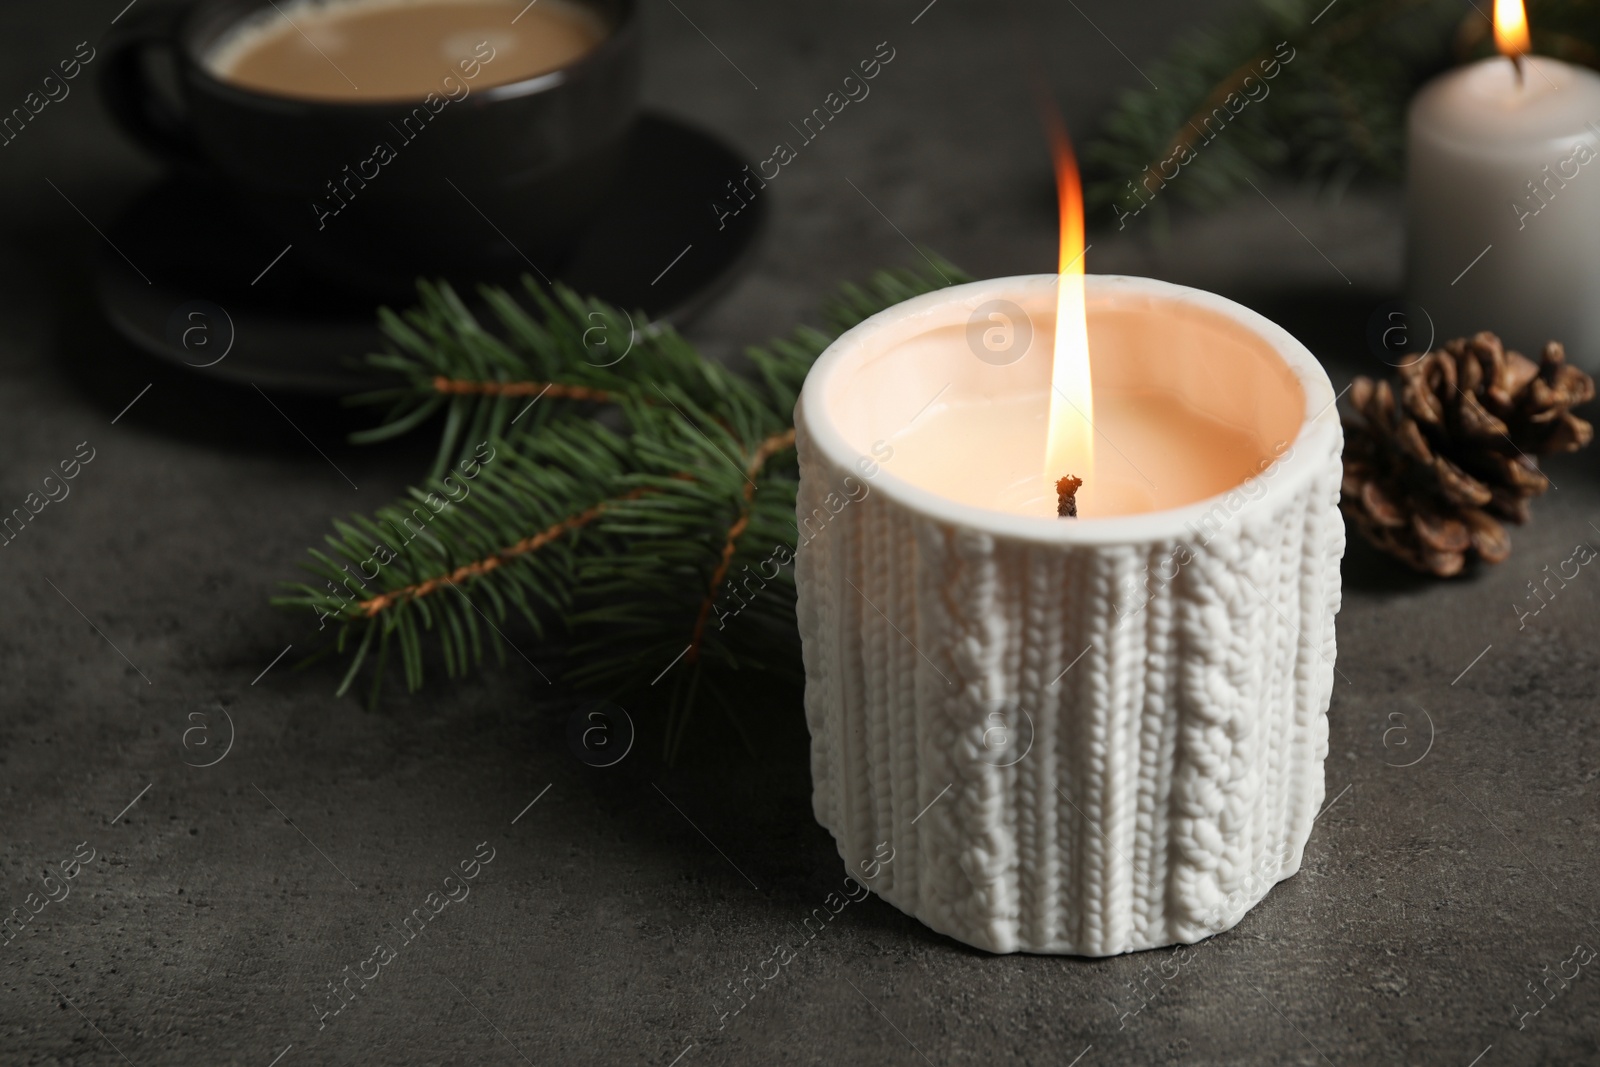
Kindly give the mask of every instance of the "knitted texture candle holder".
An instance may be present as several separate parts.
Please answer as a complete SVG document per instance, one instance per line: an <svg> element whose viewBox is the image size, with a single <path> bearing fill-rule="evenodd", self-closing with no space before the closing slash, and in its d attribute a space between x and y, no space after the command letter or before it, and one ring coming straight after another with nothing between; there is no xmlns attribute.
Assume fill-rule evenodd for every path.
<svg viewBox="0 0 1600 1067"><path fill-rule="evenodd" d="M1102 520L1038 520L967 508L894 478L892 459L879 466L858 430L832 410L859 369L889 357L904 341L964 324L971 310L998 296L1039 306L1039 279L1004 279L928 294L885 312L841 337L812 370L797 410L801 544L796 561L816 818L832 832L849 871L873 869L872 890L935 930L982 949L1101 956L1199 939L1230 927L1278 881L1296 872L1322 795L1344 531L1337 508L1342 438L1327 377L1305 349L1272 323L1217 296L1141 279L1090 277L1090 313L1180 314L1216 322L1220 340L1285 366L1299 427L1279 460L1231 493L1172 511Z"/></svg>

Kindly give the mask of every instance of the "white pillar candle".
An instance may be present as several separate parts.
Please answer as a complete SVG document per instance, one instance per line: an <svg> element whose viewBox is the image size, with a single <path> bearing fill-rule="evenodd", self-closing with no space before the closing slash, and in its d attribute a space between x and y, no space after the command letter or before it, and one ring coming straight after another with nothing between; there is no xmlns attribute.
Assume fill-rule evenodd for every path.
<svg viewBox="0 0 1600 1067"><path fill-rule="evenodd" d="M1431 321L1436 342L1486 329L1499 334L1508 345L1534 357L1549 339L1564 342L1573 362L1592 372L1600 371L1600 74L1544 57L1525 57L1520 78L1513 60L1497 56L1442 75L1425 85L1409 107L1407 164L1408 294ZM1427 343L1425 322L1411 322L1409 333L1416 347Z"/></svg>
<svg viewBox="0 0 1600 1067"><path fill-rule="evenodd" d="M982 949L1104 955L1199 939L1231 926L1277 882L1295 873L1321 801L1344 529L1337 507L1342 434L1328 377L1300 343L1261 316L1214 295L1147 279L1089 276L1086 287L1099 480L1122 487L1077 519L1055 519L1051 505L1006 490L1058 474L1041 470L1056 299L1054 274L975 283L915 297L841 335L813 367L796 410L801 544L795 561L817 818L833 833L848 868L886 899L939 931ZM1008 304L1019 310L1035 339L1024 357L1002 367L979 357L968 344L969 326Z"/></svg>

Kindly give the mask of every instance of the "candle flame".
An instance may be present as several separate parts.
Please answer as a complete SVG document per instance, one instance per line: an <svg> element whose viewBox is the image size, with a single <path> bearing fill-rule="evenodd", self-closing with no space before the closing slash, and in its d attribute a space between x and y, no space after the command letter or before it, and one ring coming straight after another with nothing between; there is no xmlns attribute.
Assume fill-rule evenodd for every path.
<svg viewBox="0 0 1600 1067"><path fill-rule="evenodd" d="M1528 53L1530 49L1530 37L1523 0L1495 0L1493 21L1496 46L1501 54L1514 58Z"/></svg>
<svg viewBox="0 0 1600 1067"><path fill-rule="evenodd" d="M1060 247L1056 326L1045 467L1044 472L1051 486L1061 476L1072 475L1085 480L1085 497L1093 499L1094 485L1093 397L1087 334L1084 275L1085 232L1082 188L1072 144L1058 116L1051 124L1051 146L1057 181L1060 218Z"/></svg>

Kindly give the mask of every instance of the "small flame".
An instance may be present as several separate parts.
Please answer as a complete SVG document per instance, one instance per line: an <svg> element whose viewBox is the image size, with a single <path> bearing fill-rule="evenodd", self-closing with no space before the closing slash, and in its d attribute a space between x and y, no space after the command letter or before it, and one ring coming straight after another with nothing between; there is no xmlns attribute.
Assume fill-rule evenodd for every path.
<svg viewBox="0 0 1600 1067"><path fill-rule="evenodd" d="M1496 46L1501 54L1514 58L1528 53L1530 49L1530 37L1523 0L1495 0L1493 21Z"/></svg>
<svg viewBox="0 0 1600 1067"><path fill-rule="evenodd" d="M1051 124L1052 155L1056 173L1060 216L1060 249L1057 312L1046 456L1044 473L1050 485L1066 474L1085 479L1083 499L1092 499L1094 488L1093 398L1087 332L1084 275L1085 232L1082 187L1073 149L1063 124L1056 117Z"/></svg>

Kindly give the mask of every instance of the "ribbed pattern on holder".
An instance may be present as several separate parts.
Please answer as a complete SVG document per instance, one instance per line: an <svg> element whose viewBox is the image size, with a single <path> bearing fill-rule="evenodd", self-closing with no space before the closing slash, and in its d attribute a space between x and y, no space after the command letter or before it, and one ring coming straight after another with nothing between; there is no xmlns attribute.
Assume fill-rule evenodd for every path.
<svg viewBox="0 0 1600 1067"><path fill-rule="evenodd" d="M1100 548L1031 545L948 527L908 512L875 490L846 506L800 546L796 563L816 816L833 833L848 869L886 899L943 933L984 949L1104 955L1198 939L1232 925L1278 880L1295 872L1321 798L1344 527L1336 510L1340 466L1336 434L1303 490L1276 492L1267 511L1223 524L1179 567L1173 542ZM834 469L811 448L800 418L801 526L850 471ZM985 746L986 731L1020 724L1019 714L1032 721L1031 746L1019 760ZM862 876L881 843L895 851L875 879Z"/></svg>

